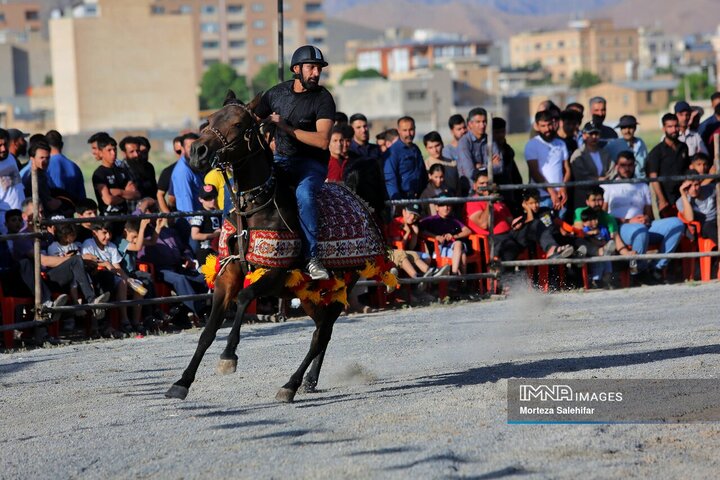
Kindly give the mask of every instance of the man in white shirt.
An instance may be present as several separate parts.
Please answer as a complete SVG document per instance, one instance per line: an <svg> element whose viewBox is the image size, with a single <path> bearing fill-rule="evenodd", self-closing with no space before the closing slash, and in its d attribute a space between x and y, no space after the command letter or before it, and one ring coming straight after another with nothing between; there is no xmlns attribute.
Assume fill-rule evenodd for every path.
<svg viewBox="0 0 720 480"><path fill-rule="evenodd" d="M624 245L617 250L621 254L642 254L646 253L650 244L660 244L659 253L674 252L678 245L685 228L681 220L675 216L652 221L653 216L650 190L647 184L618 183L603 185L605 191L603 208L617 219L620 236ZM664 270L668 263L668 259L662 259L656 262L653 269L647 261L637 261L637 271L643 271L648 270L648 274L644 276L645 283L656 283L664 280ZM634 177L635 159L632 152L626 151L619 154L616 165L619 179L629 179ZM631 246L630 253L626 250Z"/></svg>
<svg viewBox="0 0 720 480"><path fill-rule="evenodd" d="M563 183L570 180L571 172L569 162L569 155L564 141L557 137L554 121L549 111L542 111L535 114L535 128L539 134L531 139L525 146L525 156L528 166L531 183ZM564 206L567 200L567 191L565 187L551 187L540 189L541 197L540 206L554 209L560 211Z"/></svg>

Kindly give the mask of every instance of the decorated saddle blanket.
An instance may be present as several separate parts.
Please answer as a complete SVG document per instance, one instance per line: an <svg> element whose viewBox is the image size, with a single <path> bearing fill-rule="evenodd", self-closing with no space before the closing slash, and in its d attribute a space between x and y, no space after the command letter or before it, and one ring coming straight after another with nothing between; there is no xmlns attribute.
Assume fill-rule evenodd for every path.
<svg viewBox="0 0 720 480"><path fill-rule="evenodd" d="M331 269L345 269L364 266L367 261L386 254L386 248L379 230L366 204L356 195L344 185L336 183L324 183L317 200L319 215L318 254L324 266ZM302 248L302 243L299 233L285 230L249 229L248 236L246 260L257 267L274 268L290 268L299 264ZM236 228L226 219L224 223L219 243L219 257L223 258L229 255L229 241L236 232Z"/></svg>

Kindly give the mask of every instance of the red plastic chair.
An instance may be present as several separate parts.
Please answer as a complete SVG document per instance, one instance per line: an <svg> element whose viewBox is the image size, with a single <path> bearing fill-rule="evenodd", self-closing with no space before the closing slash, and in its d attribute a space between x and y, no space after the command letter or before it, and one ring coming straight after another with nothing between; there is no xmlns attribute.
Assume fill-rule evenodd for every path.
<svg viewBox="0 0 720 480"><path fill-rule="evenodd" d="M3 325L10 325L16 323L17 320L16 316L17 308L23 305L29 306L29 308L33 308L34 303L34 299L30 298L5 296L0 285L0 299L2 315L2 321ZM6 349L12 349L15 347L14 342L14 330L7 330L3 332L3 341Z"/></svg>

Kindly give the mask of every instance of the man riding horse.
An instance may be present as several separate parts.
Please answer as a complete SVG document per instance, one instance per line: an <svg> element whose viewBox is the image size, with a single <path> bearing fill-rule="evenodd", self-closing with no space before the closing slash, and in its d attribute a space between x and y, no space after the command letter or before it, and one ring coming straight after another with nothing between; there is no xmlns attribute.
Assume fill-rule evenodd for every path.
<svg viewBox="0 0 720 480"><path fill-rule="evenodd" d="M266 118L276 126L275 169L295 191L303 243L303 254L307 263L307 270L312 280L324 280L329 278L329 273L318 257L318 213L316 197L327 176L327 168L329 157L328 147L336 109L334 100L328 90L318 84L322 69L328 65L319 48L306 44L294 52L291 63L294 79L279 84L264 93L254 113L260 118Z"/></svg>

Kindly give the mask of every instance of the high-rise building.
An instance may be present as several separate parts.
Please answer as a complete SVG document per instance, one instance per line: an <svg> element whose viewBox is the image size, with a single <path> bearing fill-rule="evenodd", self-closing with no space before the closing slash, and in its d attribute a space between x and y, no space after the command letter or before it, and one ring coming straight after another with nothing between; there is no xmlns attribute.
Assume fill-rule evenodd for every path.
<svg viewBox="0 0 720 480"><path fill-rule="evenodd" d="M221 62L229 64L240 74L250 79L267 63L277 61L278 51L278 21L277 0L153 0L152 10L155 15L191 15L196 42L197 62L196 66L199 77L212 63ZM322 49L326 47L327 30L321 0L283 0L285 58L289 59L295 49L301 45L312 44Z"/></svg>
<svg viewBox="0 0 720 480"><path fill-rule="evenodd" d="M513 67L524 67L538 63L551 73L553 82L568 83L575 72L587 71L597 75L604 81L620 81L633 78L637 67L639 52L638 30L634 28L615 28L610 20L584 20L571 22L567 29L535 32L527 32L512 36L510 40L510 58Z"/></svg>
<svg viewBox="0 0 720 480"><path fill-rule="evenodd" d="M136 129L161 128L179 129L197 125L198 112L195 38L189 34L193 26L190 16L157 16L151 14L152 0L99 0L73 9L64 17L51 19L49 25L55 107L56 129L69 134L97 130L125 128Z"/></svg>
<svg viewBox="0 0 720 480"><path fill-rule="evenodd" d="M36 32L41 30L42 24L40 13L40 5L34 2L12 3L8 3L0 2L0 42L16 36L21 36L30 32Z"/></svg>

